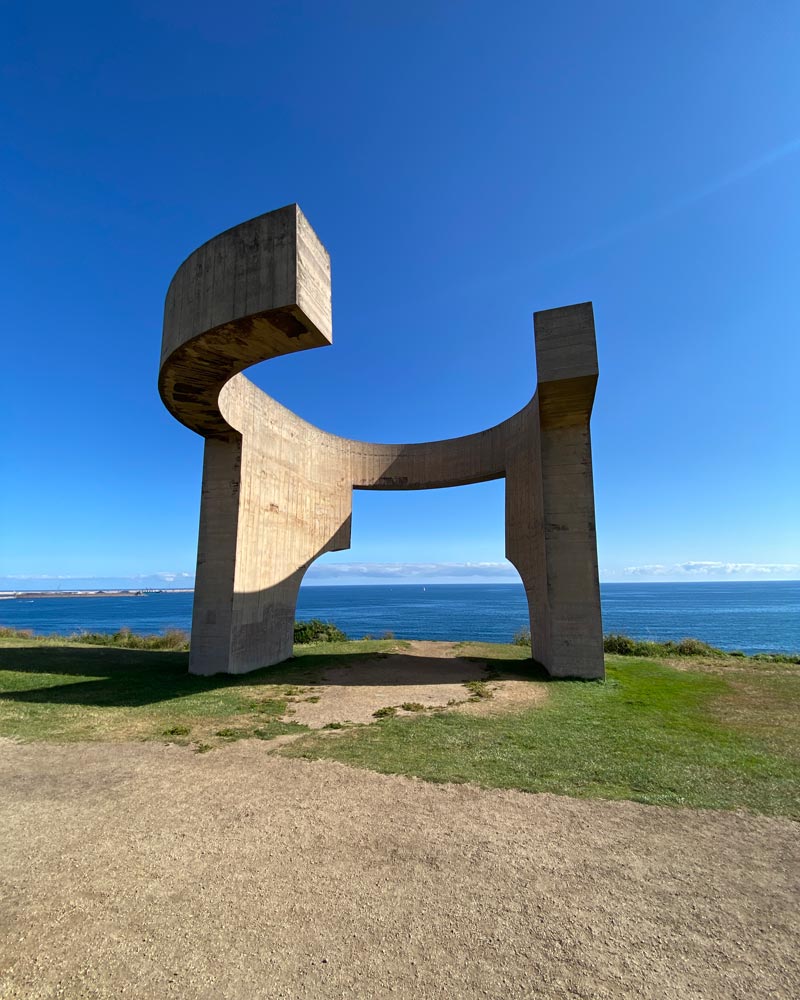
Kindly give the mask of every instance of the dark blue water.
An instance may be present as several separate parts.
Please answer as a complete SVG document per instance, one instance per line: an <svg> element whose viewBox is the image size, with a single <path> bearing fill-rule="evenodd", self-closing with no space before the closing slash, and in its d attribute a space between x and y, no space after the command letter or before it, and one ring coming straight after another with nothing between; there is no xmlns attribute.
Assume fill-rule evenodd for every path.
<svg viewBox="0 0 800 1000"><path fill-rule="evenodd" d="M800 581L786 582L607 584L601 586L604 632L622 632L637 638L665 640L692 636L724 649L741 649L747 652L800 652ZM520 584L477 585L318 586L301 588L297 618L331 620L352 637L393 631L397 637L454 640L509 641L520 627L527 624L527 609L523 590ZM0 625L31 629L38 633L73 633L79 631L114 631L124 625L139 633L160 632L169 627L190 628L192 593L160 593L140 597L36 598L0 600Z"/></svg>

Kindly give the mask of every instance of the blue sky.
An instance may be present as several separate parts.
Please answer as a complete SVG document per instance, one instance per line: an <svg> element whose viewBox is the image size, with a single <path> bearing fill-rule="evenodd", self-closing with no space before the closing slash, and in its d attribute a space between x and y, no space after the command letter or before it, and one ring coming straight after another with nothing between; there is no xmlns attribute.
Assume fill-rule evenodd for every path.
<svg viewBox="0 0 800 1000"><path fill-rule="evenodd" d="M3 350L2 377L4 448L0 497L0 589L47 586L57 579L191 582L195 559L203 442L166 413L156 389L163 298L171 276L189 251L228 226L297 200L333 257L334 346L262 364L248 374L281 402L331 432L374 440L421 440L465 434L499 422L527 402L535 383L531 312L590 299L595 307L601 375L593 422L599 556L602 580L800 578L797 261L800 257L800 7L795 2L413 3L122 3L21 4L4 7L2 53ZM444 491L354 494L353 548L321 558L308 581L517 579L503 561L503 482Z"/></svg>

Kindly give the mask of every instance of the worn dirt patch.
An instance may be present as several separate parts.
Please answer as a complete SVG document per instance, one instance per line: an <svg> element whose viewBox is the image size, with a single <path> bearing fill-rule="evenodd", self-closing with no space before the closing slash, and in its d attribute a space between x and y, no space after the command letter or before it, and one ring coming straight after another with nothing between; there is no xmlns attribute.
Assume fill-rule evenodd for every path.
<svg viewBox="0 0 800 1000"><path fill-rule="evenodd" d="M348 768L337 763L277 759L259 742L245 741L205 755L160 744L6 744L0 747L0 998L34 1000L174 997L184 1000L266 1000L398 997L428 1000L495 998L538 1000L633 998L648 1000L786 1000L800 995L800 946L797 920L800 862L798 826L788 820L437 785Z"/></svg>
<svg viewBox="0 0 800 1000"><path fill-rule="evenodd" d="M402 653L385 654L368 661L357 661L351 666L332 668L323 675L322 684L314 687L311 697L320 698L317 702L306 702L301 698L291 704L291 714L286 718L318 729L329 723L374 723L374 712L389 705L398 709L397 715L409 715L400 707L405 703L415 703L430 708L442 708L453 702L463 703L457 709L478 713L508 710L541 701L546 695L545 684L501 678L489 681L493 697L474 704L467 703L472 693L464 686L466 681L487 679L485 664L454 656L454 643L419 641L410 643Z"/></svg>
<svg viewBox="0 0 800 1000"><path fill-rule="evenodd" d="M547 697L547 688L545 683L502 677L488 681L493 696L489 699L483 699L473 702L468 702L457 707L456 710L466 714L483 716L505 712L520 711L543 703Z"/></svg>

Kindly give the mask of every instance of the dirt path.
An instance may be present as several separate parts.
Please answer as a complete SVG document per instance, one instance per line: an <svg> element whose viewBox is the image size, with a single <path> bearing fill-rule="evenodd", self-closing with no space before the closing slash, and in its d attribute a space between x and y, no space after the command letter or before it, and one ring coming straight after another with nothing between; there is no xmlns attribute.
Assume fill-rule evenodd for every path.
<svg viewBox="0 0 800 1000"><path fill-rule="evenodd" d="M243 1000L313 998L651 998L661 1000L752 1000L800 996L797 924L800 859L797 824L781 820L435 785L350 769L334 763L285 760L268 754L263 743L242 742L205 755L157 744L0 745L0 998L179 998L183 1000Z"/></svg>
<svg viewBox="0 0 800 1000"><path fill-rule="evenodd" d="M481 704L469 703L470 693L464 683L486 678L485 663L458 657L451 642L412 641L406 650L328 670L323 676L322 685L313 687L312 701L301 698L291 704L289 719L318 729L330 723L374 723L376 710L393 707L399 715L407 715L404 704L432 708L458 705L460 710L472 712L500 711L526 703L533 704L546 698L546 684L508 679L491 680L492 697Z"/></svg>

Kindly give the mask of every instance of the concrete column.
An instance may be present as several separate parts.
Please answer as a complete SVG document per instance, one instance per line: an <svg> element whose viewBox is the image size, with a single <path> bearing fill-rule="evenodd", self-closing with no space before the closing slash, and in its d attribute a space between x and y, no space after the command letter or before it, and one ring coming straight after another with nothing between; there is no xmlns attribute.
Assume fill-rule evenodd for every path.
<svg viewBox="0 0 800 1000"><path fill-rule="evenodd" d="M551 675L596 678L604 676L603 650L594 504L590 429L589 424L598 374L593 314L591 302L535 313L534 322L538 376L537 394L544 565L537 571L546 575L546 600L539 598L540 606L533 609L535 642L534 651ZM536 589L540 595L544 589L540 584Z"/></svg>
<svg viewBox="0 0 800 1000"><path fill-rule="evenodd" d="M349 547L352 488L340 468L342 464L340 440L323 434L275 402L241 375L226 384L219 400L227 420L240 431L228 440L206 439L190 671L197 674L242 673L291 657L298 588L308 567L321 553Z"/></svg>
<svg viewBox="0 0 800 1000"><path fill-rule="evenodd" d="M232 434L229 440L209 439L205 441L197 562L189 667L190 673L211 674L229 670L235 570L239 527L239 499L241 487L241 465L242 441L239 435Z"/></svg>

